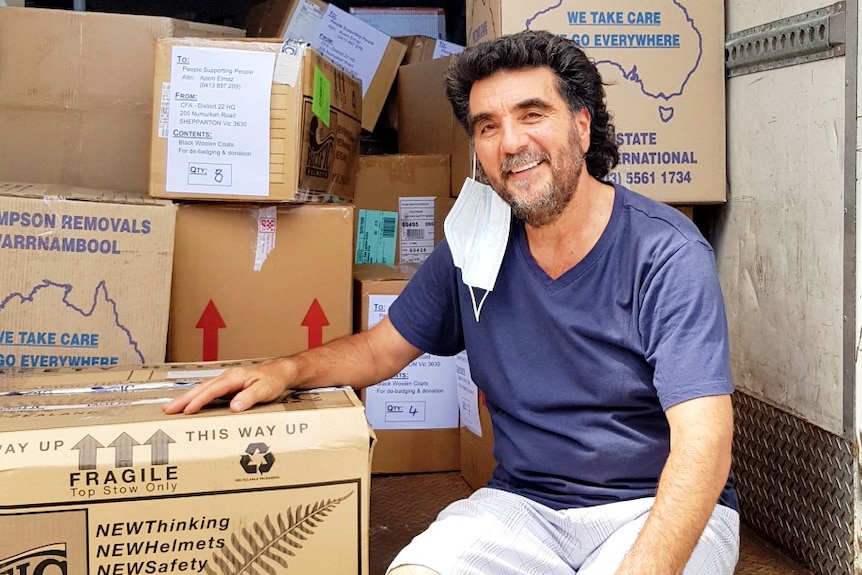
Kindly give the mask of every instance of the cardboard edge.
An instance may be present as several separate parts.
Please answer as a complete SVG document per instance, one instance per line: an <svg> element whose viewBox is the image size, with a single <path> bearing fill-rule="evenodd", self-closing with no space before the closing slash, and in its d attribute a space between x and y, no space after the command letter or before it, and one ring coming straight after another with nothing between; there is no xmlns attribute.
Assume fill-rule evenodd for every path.
<svg viewBox="0 0 862 575"><path fill-rule="evenodd" d="M362 118L361 124L363 129L369 132L373 131L385 104L386 99L394 84L398 69L408 48L402 43L394 39L390 39L380 63L378 67L378 71L373 78L363 99ZM380 105L368 106L366 102L374 102Z"/></svg>

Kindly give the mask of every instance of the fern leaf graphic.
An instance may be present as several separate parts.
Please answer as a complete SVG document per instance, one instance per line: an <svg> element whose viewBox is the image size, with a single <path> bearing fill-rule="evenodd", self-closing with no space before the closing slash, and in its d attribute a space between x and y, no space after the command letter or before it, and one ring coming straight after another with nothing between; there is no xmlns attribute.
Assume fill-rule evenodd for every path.
<svg viewBox="0 0 862 575"><path fill-rule="evenodd" d="M299 505L275 516L274 522L268 513L262 522L255 522L248 528L244 527L230 535L230 542L212 556L205 569L206 575L277 575L279 569L284 570L288 568L289 558L296 556L296 551L303 548L302 542L314 535L315 530L332 512L336 506L354 494L352 491L341 498L321 500L312 504Z"/></svg>

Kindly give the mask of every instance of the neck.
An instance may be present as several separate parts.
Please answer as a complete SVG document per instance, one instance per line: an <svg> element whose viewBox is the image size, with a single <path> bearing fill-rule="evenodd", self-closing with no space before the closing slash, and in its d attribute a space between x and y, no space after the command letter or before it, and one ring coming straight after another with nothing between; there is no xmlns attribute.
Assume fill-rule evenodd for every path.
<svg viewBox="0 0 862 575"><path fill-rule="evenodd" d="M599 223L602 231L606 224L613 206L614 188L610 185L598 180L584 171L568 205L556 220L542 227L525 226L528 238L539 243L553 242L555 238L562 238L569 237L574 234L587 233L590 227L594 227Z"/></svg>
<svg viewBox="0 0 862 575"><path fill-rule="evenodd" d="M594 247L607 225L613 208L615 192L613 186L603 183L584 171L580 179L576 190L562 214L553 223L537 228L526 224L525 229L531 253L540 266L554 279L578 263Z"/></svg>

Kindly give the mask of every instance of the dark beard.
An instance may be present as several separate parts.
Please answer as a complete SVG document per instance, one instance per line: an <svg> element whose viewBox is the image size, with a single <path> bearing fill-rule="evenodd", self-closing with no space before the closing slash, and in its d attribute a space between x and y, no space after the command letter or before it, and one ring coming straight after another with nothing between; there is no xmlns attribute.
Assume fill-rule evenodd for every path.
<svg viewBox="0 0 862 575"><path fill-rule="evenodd" d="M532 227L539 228L550 224L557 220L571 201L583 171L585 155L580 146L577 132L574 128L569 136L568 149L562 152L561 157L566 158L561 166L552 166L552 179L543 195L528 200L520 199L503 183L508 167L536 160L551 161L546 154L530 150L514 155L507 156L501 166L499 179L489 182L498 195L509 204L514 215Z"/></svg>

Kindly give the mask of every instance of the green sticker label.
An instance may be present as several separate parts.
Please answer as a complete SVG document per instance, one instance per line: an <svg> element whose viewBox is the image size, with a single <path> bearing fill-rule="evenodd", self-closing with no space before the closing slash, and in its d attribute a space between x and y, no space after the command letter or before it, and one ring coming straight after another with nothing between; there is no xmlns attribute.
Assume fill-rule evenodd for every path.
<svg viewBox="0 0 862 575"><path fill-rule="evenodd" d="M315 67L314 74L314 81L312 105L312 111L328 128L330 124L331 98L331 83L318 67Z"/></svg>

